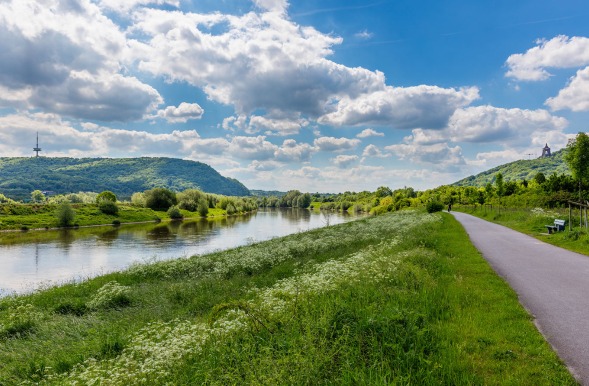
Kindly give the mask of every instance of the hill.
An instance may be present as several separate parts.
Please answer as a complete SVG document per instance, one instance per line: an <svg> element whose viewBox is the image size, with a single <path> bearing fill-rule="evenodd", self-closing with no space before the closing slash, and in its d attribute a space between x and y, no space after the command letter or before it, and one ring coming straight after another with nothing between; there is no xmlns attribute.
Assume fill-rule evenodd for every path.
<svg viewBox="0 0 589 386"><path fill-rule="evenodd" d="M540 172L547 177L553 173L562 174L570 174L570 170L563 158L566 148L553 153L551 157L533 159L529 160L520 160L498 166L476 175L465 178L454 183L451 185L458 186L484 186L488 183L494 183L496 173L502 173L505 181L515 180L517 181L525 179L529 180L533 179L536 174Z"/></svg>
<svg viewBox="0 0 589 386"><path fill-rule="evenodd" d="M177 191L196 187L204 192L235 196L243 196L250 195L249 190L237 180L224 177L211 167L199 162L169 158L53 158L49 157L27 158L10 158L0 157L0 193L14 199L21 200L30 198L30 193L34 190L51 191L57 194L85 191L101 192L108 189L121 197L129 197L134 193L157 187L165 187Z"/></svg>

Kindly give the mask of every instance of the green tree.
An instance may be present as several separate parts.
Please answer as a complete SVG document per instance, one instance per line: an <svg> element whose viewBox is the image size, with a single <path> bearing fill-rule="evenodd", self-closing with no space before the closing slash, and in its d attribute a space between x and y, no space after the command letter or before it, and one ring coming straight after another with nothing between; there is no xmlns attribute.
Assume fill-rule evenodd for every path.
<svg viewBox="0 0 589 386"><path fill-rule="evenodd" d="M34 190L31 194L31 201L35 203L44 202L46 199L45 195L39 190Z"/></svg>
<svg viewBox="0 0 589 386"><path fill-rule="evenodd" d="M502 173L497 173L495 177L496 179L495 178L496 191L498 196L501 197L505 195L505 188L504 181Z"/></svg>
<svg viewBox="0 0 589 386"><path fill-rule="evenodd" d="M75 218L75 212L69 202L62 202L58 207L56 214L57 219L60 226L65 227L72 225Z"/></svg>
<svg viewBox="0 0 589 386"><path fill-rule="evenodd" d="M177 204L176 194L172 191L168 189L164 188L153 188L155 189L148 190L144 193L145 201L145 206L154 210L166 211L172 206Z"/></svg>
<svg viewBox="0 0 589 386"><path fill-rule="evenodd" d="M579 187L579 200L581 200L581 183L585 181L589 180L589 136L583 132L579 132L575 138L570 140L567 145L567 153L563 156L568 165L575 180L577 180Z"/></svg>
<svg viewBox="0 0 589 386"><path fill-rule="evenodd" d="M116 203L117 199L116 195L113 192L109 191L102 191L104 192L99 193L96 198L96 203L100 203L103 201L109 201L115 203Z"/></svg>
<svg viewBox="0 0 589 386"><path fill-rule="evenodd" d="M534 179L535 181L538 185L542 185L546 180L545 174L541 172L539 172L535 175Z"/></svg>

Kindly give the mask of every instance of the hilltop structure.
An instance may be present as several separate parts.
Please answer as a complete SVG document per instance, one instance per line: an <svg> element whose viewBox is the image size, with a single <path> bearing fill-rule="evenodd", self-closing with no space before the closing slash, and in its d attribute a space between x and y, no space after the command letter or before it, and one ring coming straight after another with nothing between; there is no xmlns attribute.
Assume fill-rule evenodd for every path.
<svg viewBox="0 0 589 386"><path fill-rule="evenodd" d="M36 157L39 157L39 152L43 150L39 147L38 135L38 131L37 134L36 139L37 139L36 143L36 147L33 148L33 149L36 153Z"/></svg>
<svg viewBox="0 0 589 386"><path fill-rule="evenodd" d="M551 151L550 147L546 143L545 147L542 150L542 154L540 158L551 157Z"/></svg>

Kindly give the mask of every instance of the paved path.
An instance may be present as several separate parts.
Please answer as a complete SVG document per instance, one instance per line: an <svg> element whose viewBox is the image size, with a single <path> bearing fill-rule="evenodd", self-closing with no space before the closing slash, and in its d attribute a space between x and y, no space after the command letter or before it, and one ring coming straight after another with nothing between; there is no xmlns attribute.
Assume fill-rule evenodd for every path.
<svg viewBox="0 0 589 386"><path fill-rule="evenodd" d="M537 326L578 380L584 385L589 385L589 257L556 247L510 229L463 213L451 212L464 227L473 243L500 276L504 278L517 293L522 304L536 319Z"/></svg>

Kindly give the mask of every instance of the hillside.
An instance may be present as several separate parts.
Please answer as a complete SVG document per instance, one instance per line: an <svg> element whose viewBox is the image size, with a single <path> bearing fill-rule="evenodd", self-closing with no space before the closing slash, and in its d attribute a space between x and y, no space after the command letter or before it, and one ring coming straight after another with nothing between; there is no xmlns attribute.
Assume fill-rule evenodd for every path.
<svg viewBox="0 0 589 386"><path fill-rule="evenodd" d="M570 174L569 168L563 158L566 148L553 153L551 157L545 158L540 158L528 160L520 160L498 166L476 175L465 178L454 183L451 185L458 186L485 186L488 182L493 183L497 173L502 173L505 181L515 180L517 181L525 179L529 180L533 179L536 174L540 172L547 177L553 173L562 174Z"/></svg>
<svg viewBox="0 0 589 386"><path fill-rule="evenodd" d="M189 188L197 188L209 193L237 196L250 195L249 190L237 180L224 177L208 165L199 162L169 158L56 158L47 157L31 158L0 158L0 193L17 200L28 199L32 190L52 191L58 194L85 191L101 192L109 189L122 198L129 197L135 192L141 192L154 187L166 187L179 192Z"/></svg>

